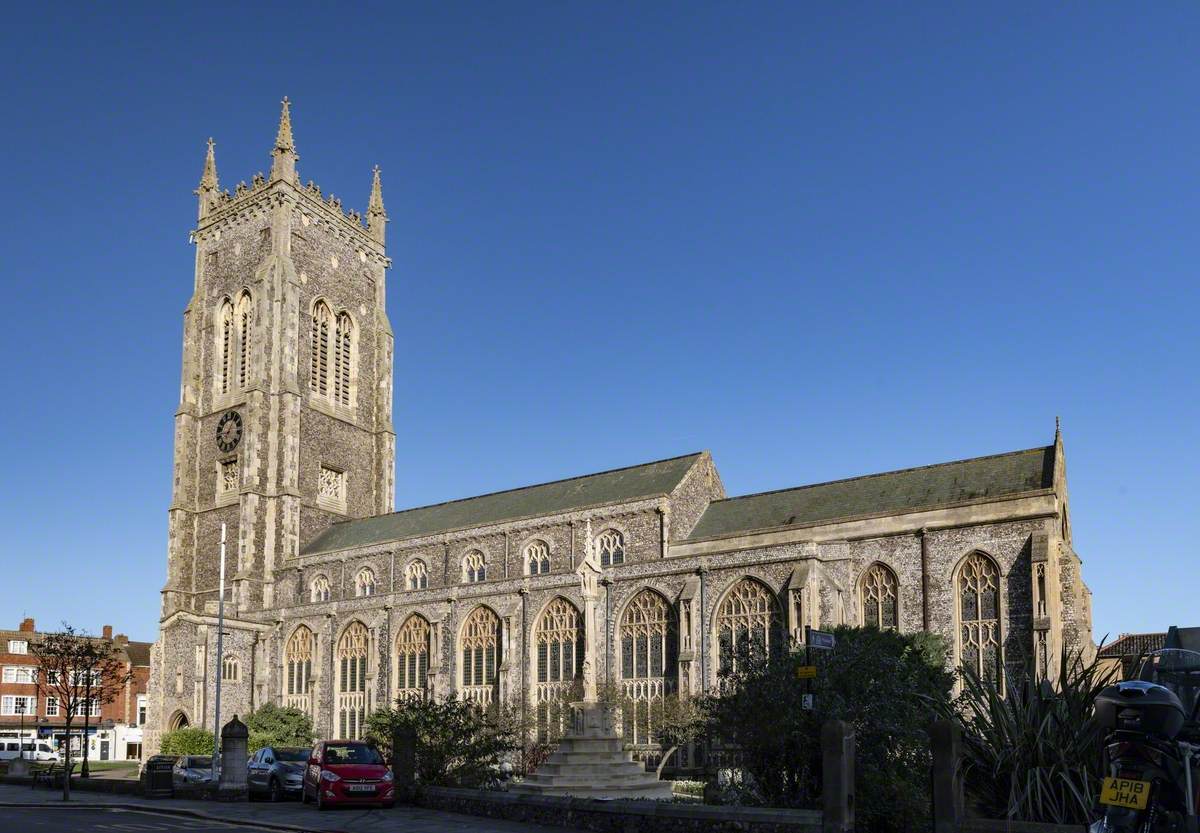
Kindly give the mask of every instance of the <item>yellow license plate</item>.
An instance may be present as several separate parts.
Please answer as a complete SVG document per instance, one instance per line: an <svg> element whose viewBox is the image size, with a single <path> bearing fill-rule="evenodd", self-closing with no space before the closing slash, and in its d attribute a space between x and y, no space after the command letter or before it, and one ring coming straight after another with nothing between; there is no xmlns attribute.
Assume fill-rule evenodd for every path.
<svg viewBox="0 0 1200 833"><path fill-rule="evenodd" d="M1151 786L1151 782L1121 778L1105 777L1099 803L1136 809L1146 809Z"/></svg>

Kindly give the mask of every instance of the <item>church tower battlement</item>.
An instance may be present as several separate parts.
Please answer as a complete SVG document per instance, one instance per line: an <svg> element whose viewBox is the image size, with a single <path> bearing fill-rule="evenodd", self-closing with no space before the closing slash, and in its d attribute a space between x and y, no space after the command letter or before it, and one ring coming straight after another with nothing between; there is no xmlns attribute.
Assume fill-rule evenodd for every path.
<svg viewBox="0 0 1200 833"><path fill-rule="evenodd" d="M240 181L233 192L220 188L213 142L210 138L197 194L199 223L190 236L196 248L194 291L184 313L183 368L179 408L176 414L173 495L169 513L168 580L163 592L162 618L179 611L202 614L217 598L220 525L227 525L227 612L244 615L271 608L278 601L276 583L305 542L337 520L389 512L393 509L395 441L391 414L393 335L385 312L386 222L379 168L375 167L365 221L311 182L300 185L289 101L284 98L268 175L254 174L249 185Z"/></svg>

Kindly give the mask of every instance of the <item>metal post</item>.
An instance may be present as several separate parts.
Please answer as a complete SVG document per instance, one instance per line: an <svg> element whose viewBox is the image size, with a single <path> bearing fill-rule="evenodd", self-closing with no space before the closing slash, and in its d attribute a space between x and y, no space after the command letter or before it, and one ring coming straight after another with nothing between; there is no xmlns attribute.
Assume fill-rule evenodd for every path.
<svg viewBox="0 0 1200 833"><path fill-rule="evenodd" d="M25 760L24 745L24 735L23 726L24 716L26 708L24 699L19 701L15 701L16 709L20 717L19 746L19 756L21 760Z"/></svg>
<svg viewBox="0 0 1200 833"><path fill-rule="evenodd" d="M223 521L221 526L219 582L218 623L216 669L214 731L213 781L219 783L221 746L221 726L220 719L223 654L223 624L225 581L226 541L226 525Z"/></svg>

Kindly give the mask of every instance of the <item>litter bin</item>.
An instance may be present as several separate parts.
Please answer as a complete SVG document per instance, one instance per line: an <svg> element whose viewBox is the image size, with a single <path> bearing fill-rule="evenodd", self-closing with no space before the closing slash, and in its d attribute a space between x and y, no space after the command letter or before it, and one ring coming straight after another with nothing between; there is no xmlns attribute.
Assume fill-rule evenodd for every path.
<svg viewBox="0 0 1200 833"><path fill-rule="evenodd" d="M176 756L159 755L150 758L144 765L141 776L143 796L152 798L173 797L173 768L176 761Z"/></svg>

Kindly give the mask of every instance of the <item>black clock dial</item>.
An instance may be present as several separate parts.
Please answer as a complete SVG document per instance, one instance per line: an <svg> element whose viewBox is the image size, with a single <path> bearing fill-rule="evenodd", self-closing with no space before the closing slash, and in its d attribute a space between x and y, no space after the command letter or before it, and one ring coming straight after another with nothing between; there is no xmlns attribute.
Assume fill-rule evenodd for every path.
<svg viewBox="0 0 1200 833"><path fill-rule="evenodd" d="M231 411L224 414L218 422L216 430L216 442L221 451L227 453L233 451L237 446L242 436L242 419L239 413L235 411Z"/></svg>

